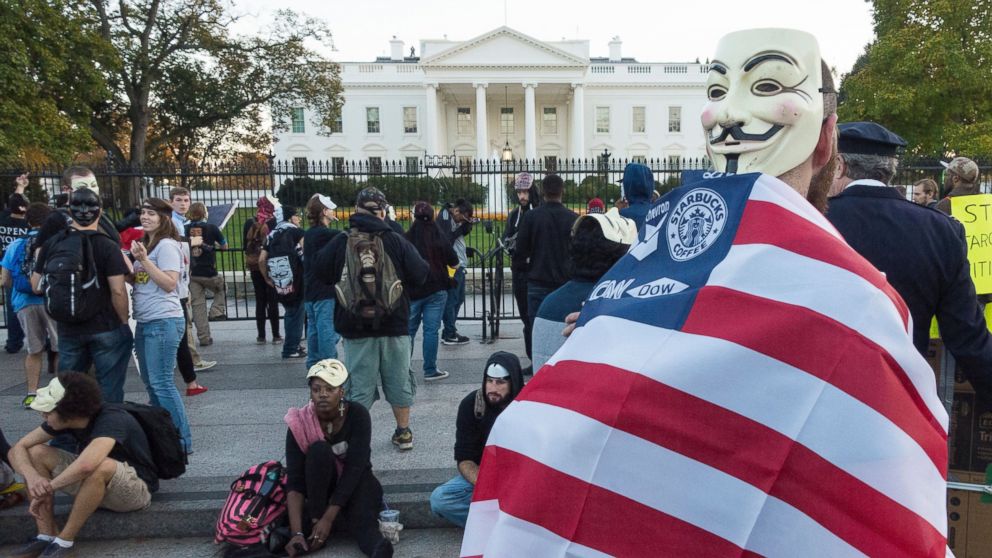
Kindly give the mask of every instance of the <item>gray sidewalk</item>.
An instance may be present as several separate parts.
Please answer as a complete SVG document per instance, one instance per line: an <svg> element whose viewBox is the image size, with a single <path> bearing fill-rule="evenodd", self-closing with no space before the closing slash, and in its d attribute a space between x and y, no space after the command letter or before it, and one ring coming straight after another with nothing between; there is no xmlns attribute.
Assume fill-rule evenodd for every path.
<svg viewBox="0 0 992 558"><path fill-rule="evenodd" d="M199 381L210 390L199 396L185 398L195 449L184 477L163 483L150 509L132 514L97 513L82 531L80 540L208 536L233 479L253 464L271 459L283 459L286 428L282 419L288 407L305 405L308 396L303 360L282 360L280 344L257 345L254 321L211 322L214 345L201 349L202 358L220 362L215 368L199 374ZM389 406L382 400L373 405L372 461L374 470L384 487L387 501L402 512L401 520L408 529L445 526L429 514L427 499L432 489L457 473L452 453L457 405L468 392L481 385L483 365L492 351L503 350L524 355L520 321L503 322L501 339L494 344L481 344L481 322L460 322L459 331L473 340L468 345L439 347L438 368L450 371L451 377L437 382L423 383L420 338L415 342L413 365L419 379L411 423L415 438L415 449L401 453L389 441L395 425ZM0 353L0 426L11 443L40 424L40 414L19 408L25 392L22 363L23 355L6 355ZM18 542L34 530L25 505L0 514L0 544ZM126 383L126 400L148 402L143 385L132 365ZM67 500L60 499L56 511L67 512ZM186 388L177 372L176 380L182 394ZM42 385L50 378L43 372Z"/></svg>

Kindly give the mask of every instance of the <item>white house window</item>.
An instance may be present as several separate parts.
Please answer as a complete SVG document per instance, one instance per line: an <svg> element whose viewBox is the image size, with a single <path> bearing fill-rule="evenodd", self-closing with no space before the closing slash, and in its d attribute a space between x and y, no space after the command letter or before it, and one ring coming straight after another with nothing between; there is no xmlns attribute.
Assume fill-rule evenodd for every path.
<svg viewBox="0 0 992 558"><path fill-rule="evenodd" d="M668 167L677 169L681 167L681 155L669 155L667 159Z"/></svg>
<svg viewBox="0 0 992 558"><path fill-rule="evenodd" d="M460 172L465 173L471 172L473 164L472 163L472 157L467 155L462 155L458 157L459 161L459 168Z"/></svg>
<svg viewBox="0 0 992 558"><path fill-rule="evenodd" d="M471 116L471 109L468 107L457 107L457 133L461 136L470 136L473 132L473 128Z"/></svg>
<svg viewBox="0 0 992 558"><path fill-rule="evenodd" d="M292 133L305 133L304 108L291 108L292 126Z"/></svg>
<svg viewBox="0 0 992 558"><path fill-rule="evenodd" d="M409 134L416 134L418 130L417 121L417 107L403 107L403 117L404 133Z"/></svg>
<svg viewBox="0 0 992 558"><path fill-rule="evenodd" d="M543 107L542 124L542 134L549 135L556 135L558 132L558 124L557 107Z"/></svg>
<svg viewBox="0 0 992 558"><path fill-rule="evenodd" d="M514 113L512 107L501 107L500 114L500 131L501 135L512 135L514 132Z"/></svg>
<svg viewBox="0 0 992 558"><path fill-rule="evenodd" d="M382 172L382 157L368 157L369 169L369 175L380 175Z"/></svg>
<svg viewBox="0 0 992 558"><path fill-rule="evenodd" d="M341 111L335 117L331 123L330 127L329 132L333 134L338 133L343 133L343 121Z"/></svg>
<svg viewBox="0 0 992 558"><path fill-rule="evenodd" d="M408 174L415 174L419 169L419 158L415 156L409 156L405 158L405 169Z"/></svg>
<svg viewBox="0 0 992 558"><path fill-rule="evenodd" d="M646 129L646 108L643 106L635 106L632 110L632 129L633 133L645 133Z"/></svg>
<svg viewBox="0 0 992 558"><path fill-rule="evenodd" d="M558 158L552 155L553 156L544 156L544 168L546 172L557 172L557 168Z"/></svg>
<svg viewBox="0 0 992 558"><path fill-rule="evenodd" d="M367 133L372 134L376 134L380 133L380 124L379 107L366 107L367 123Z"/></svg>
<svg viewBox="0 0 992 558"><path fill-rule="evenodd" d="M305 157L293 157L293 171L294 175L302 176L306 176L308 173L308 159Z"/></svg>
<svg viewBox="0 0 992 558"><path fill-rule="evenodd" d="M673 106L669 108L669 132L681 133L681 107Z"/></svg>
<svg viewBox="0 0 992 558"><path fill-rule="evenodd" d="M642 155L635 155L631 157L631 161L635 163L642 164L647 164L647 160L646 156Z"/></svg>
<svg viewBox="0 0 992 558"><path fill-rule="evenodd" d="M596 107L596 132L605 134L610 132L610 107Z"/></svg>
<svg viewBox="0 0 992 558"><path fill-rule="evenodd" d="M344 172L345 161L344 157L331 157L331 169L334 174L343 174Z"/></svg>

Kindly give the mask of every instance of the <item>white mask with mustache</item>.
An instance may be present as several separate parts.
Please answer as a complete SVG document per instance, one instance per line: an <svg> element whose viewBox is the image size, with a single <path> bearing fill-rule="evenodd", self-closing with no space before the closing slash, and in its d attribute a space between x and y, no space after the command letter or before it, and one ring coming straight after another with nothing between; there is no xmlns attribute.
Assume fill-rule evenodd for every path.
<svg viewBox="0 0 992 558"><path fill-rule="evenodd" d="M801 164L811 155L817 144L824 115L820 51L816 39L806 32L785 29L753 29L730 33L720 39L707 82L708 101L701 115L701 122L706 133L707 151L717 171L737 174L759 172L779 176Z"/></svg>

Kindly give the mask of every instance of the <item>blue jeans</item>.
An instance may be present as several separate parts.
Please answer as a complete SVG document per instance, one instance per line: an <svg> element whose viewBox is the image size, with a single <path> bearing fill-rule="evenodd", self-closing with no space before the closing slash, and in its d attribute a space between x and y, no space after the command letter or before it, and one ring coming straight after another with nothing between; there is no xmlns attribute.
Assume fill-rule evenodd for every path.
<svg viewBox="0 0 992 558"><path fill-rule="evenodd" d="M5 345L5 350L10 353L16 353L23 347L24 339L24 333L21 327L16 314L13 308L12 295L12 288L3 288L4 319L7 330L7 335Z"/></svg>
<svg viewBox="0 0 992 558"><path fill-rule="evenodd" d="M530 330L529 334L532 335L534 321L538 313L541 304L546 297L557 289L538 286L528 283L527 288L527 309L529 316L530 326Z"/></svg>
<svg viewBox="0 0 992 558"><path fill-rule="evenodd" d="M161 407L168 411L182 438L187 451L192 449L190 429L183 401L175 384L174 371L176 364L176 356L181 337L185 332L185 319L181 317L161 319L137 323L135 337L135 348L138 358L141 375L152 405Z"/></svg>
<svg viewBox="0 0 992 558"><path fill-rule="evenodd" d="M95 367L97 380L100 386L105 402L122 402L124 398L124 385L128 363L133 345L132 333L126 323L110 331L93 334L75 335L60 334L58 339L59 357L59 372L75 371L80 372L87 372L92 363Z"/></svg>
<svg viewBox="0 0 992 558"><path fill-rule="evenodd" d="M456 285L447 291L447 299L443 316L443 328L442 335L447 338L453 337L457 334L456 321L459 311L464 301L465 295L465 283L466 269L460 266L456 272L454 278Z"/></svg>
<svg viewBox="0 0 992 558"><path fill-rule="evenodd" d="M473 492L475 487L459 474L450 480L436 488L430 496L430 506L433 513L458 526L464 528L466 524Z"/></svg>
<svg viewBox="0 0 992 558"><path fill-rule="evenodd" d="M307 343L308 353L306 363L307 369L320 360L331 358L338 359L337 346L340 337L334 328L334 315L336 302L334 298L314 301L304 303L305 314L308 322L307 329Z"/></svg>
<svg viewBox="0 0 992 558"><path fill-rule="evenodd" d="M299 349L303 334L305 313L302 301L293 305L287 304L283 304L284 310L284 326L285 334L282 352L282 357L287 357Z"/></svg>
<svg viewBox="0 0 992 558"><path fill-rule="evenodd" d="M439 340L438 331L441 326L442 315L446 307L447 291L439 291L424 298L410 301L409 324L409 329L411 341L411 353L416 333L423 321L423 356L424 362L423 369L424 375L432 375L437 373L437 357Z"/></svg>

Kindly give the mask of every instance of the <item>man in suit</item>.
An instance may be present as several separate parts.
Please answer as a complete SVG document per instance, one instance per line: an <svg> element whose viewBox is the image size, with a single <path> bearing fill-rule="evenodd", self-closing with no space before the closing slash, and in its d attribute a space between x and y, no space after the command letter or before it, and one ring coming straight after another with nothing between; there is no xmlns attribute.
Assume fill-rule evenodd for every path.
<svg viewBox="0 0 992 558"><path fill-rule="evenodd" d="M962 368L980 396L992 397L992 341L972 281L962 225L938 211L909 202L889 185L897 169L897 151L907 143L897 135L877 124L869 122L839 124L838 163L833 186L843 192L829 200L828 218L853 248L881 271L907 304L913 320L913 340L915 346L924 356L928 348L931 319L936 315L942 339Z"/></svg>

